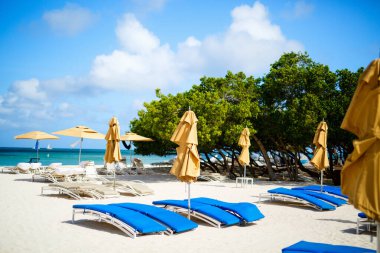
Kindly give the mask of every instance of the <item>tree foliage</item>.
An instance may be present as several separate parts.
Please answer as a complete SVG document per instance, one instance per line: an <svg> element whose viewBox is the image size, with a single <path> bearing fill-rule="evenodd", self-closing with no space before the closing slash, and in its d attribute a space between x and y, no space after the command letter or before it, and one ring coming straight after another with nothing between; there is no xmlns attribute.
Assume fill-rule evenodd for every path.
<svg viewBox="0 0 380 253"><path fill-rule="evenodd" d="M202 156L202 167L235 176L241 172L241 166L236 166L236 159L241 149L237 145L240 133L244 127L249 127L253 141L252 151L261 151L265 156L268 151L280 158L280 162L285 165L291 179L297 180L298 168L305 169L299 161L299 154L309 152L317 125L321 120L325 120L329 126L329 133L328 144L331 152L338 150L342 153L348 153L353 136L340 129L340 124L348 107L359 77L363 69L353 73L346 69L333 72L327 66L313 61L307 53L285 53L279 60L272 64L269 73L262 78L247 77L243 72L235 73L227 72L226 77L202 77L199 84L194 86L188 91L174 95L164 95L157 89L156 94L158 99L144 104L144 109L138 112L138 118L131 121L131 130L138 133L156 139L151 143L136 143L136 152L143 154L154 154L163 155L175 152L176 145L169 140L184 112L190 108L195 112L198 118L198 149ZM268 176L273 179L269 158L266 156ZM216 155L221 159L213 162L211 158ZM232 163L226 159L227 155L232 159Z"/></svg>

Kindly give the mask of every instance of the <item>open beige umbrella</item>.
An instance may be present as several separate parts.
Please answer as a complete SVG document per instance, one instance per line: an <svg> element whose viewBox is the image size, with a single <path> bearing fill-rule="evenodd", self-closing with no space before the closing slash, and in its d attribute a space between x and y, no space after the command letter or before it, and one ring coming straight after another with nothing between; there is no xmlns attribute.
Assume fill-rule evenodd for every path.
<svg viewBox="0 0 380 253"><path fill-rule="evenodd" d="M246 176L246 165L249 165L250 161L249 148L251 144L250 143L250 138L249 140L250 133L248 128L244 128L239 138L238 145L242 147L242 150L240 155L238 158L239 162L244 165L244 175L243 173L244 179Z"/></svg>
<svg viewBox="0 0 380 253"><path fill-rule="evenodd" d="M376 59L370 63L359 79L357 87L341 125L342 128L356 135L358 139L354 140L353 145L354 149L352 153L348 156L342 169L342 192L348 196L350 201L355 207L363 212L369 217L377 221L377 234L378 242L377 251L380 252L380 168L380 87L380 59Z"/></svg>
<svg viewBox="0 0 380 253"><path fill-rule="evenodd" d="M77 126L75 127L58 131L52 133L67 136L76 137L80 138L79 160L79 164L81 160L81 155L82 143L84 138L93 139L104 139L105 135L98 132L92 129L85 126Z"/></svg>
<svg viewBox="0 0 380 253"><path fill-rule="evenodd" d="M106 163L109 163L118 162L122 159L120 148L120 128L119 123L116 117L112 117L110 121L109 122L109 128L107 133L105 137L105 139L107 142L105 154L104 159ZM115 170L113 171L114 177L114 189L115 187Z"/></svg>
<svg viewBox="0 0 380 253"><path fill-rule="evenodd" d="M321 175L321 191L323 191L323 172L325 168L329 167L329 162L327 152L327 135L328 127L326 122L325 121L321 121L318 126L313 140L313 144L315 145L314 154L314 155L310 162L314 165L315 169L316 168L320 171Z"/></svg>
<svg viewBox="0 0 380 253"><path fill-rule="evenodd" d="M34 131L30 132L15 136L15 139L31 139L36 140L35 146L37 158L38 161L39 140L50 139L59 139L59 137L49 134L45 132L39 131Z"/></svg>
<svg viewBox="0 0 380 253"><path fill-rule="evenodd" d="M125 141L129 141L130 142L128 150L129 149L130 149L132 142L136 142L134 141L141 142L153 142L154 140L150 138L142 136L132 132L126 132L124 136L123 134L120 138L121 141L123 141L124 146L127 148ZM132 162L132 152L130 152L130 156L131 164ZM132 164L131 165L132 168Z"/></svg>
<svg viewBox="0 0 380 253"><path fill-rule="evenodd" d="M180 146L176 148L177 152L177 157L170 171L170 173L174 175L181 181L187 183L188 187L188 218L190 218L190 184L196 181L198 176L200 175L200 159L197 148L198 143L197 134L197 117L193 111L190 110L185 113L181 119L179 124L173 134L170 140Z"/></svg>

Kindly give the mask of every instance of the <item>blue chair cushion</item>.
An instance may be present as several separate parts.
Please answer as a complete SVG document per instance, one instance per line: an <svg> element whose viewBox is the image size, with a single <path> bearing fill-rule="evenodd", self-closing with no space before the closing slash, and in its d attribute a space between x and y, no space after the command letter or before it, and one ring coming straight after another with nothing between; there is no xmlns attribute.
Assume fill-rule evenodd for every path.
<svg viewBox="0 0 380 253"><path fill-rule="evenodd" d="M326 202L314 197L301 192L302 191L297 190L293 190L281 187L273 189L267 191L270 193L286 195L299 198L304 200L318 207L323 210L333 210L337 209L333 205L329 204Z"/></svg>
<svg viewBox="0 0 380 253"><path fill-rule="evenodd" d="M257 207L257 206L251 203L246 202L232 203L222 201L215 199L203 197L198 197L200 198L192 198L191 201L193 201L213 206L235 213L239 216L245 221L247 222L251 222L264 218L264 216Z"/></svg>
<svg viewBox="0 0 380 253"><path fill-rule="evenodd" d="M135 203L117 203L109 205L114 205L119 207L136 211L156 220L168 227L172 230L177 233L186 231L194 229L198 227L198 224L174 212L165 209L150 205Z"/></svg>
<svg viewBox="0 0 380 253"><path fill-rule="evenodd" d="M195 211L214 219L220 222L225 225L231 225L240 223L240 219L236 216L232 214L217 207L211 206L212 205L207 205L193 201L192 200L190 205L192 211ZM153 204L156 205L167 205L179 207L186 209L188 208L188 201L186 200L162 200L158 201L154 201Z"/></svg>
<svg viewBox="0 0 380 253"><path fill-rule="evenodd" d="M112 217L121 221L127 224L133 228L137 231L141 233L147 233L162 232L167 230L167 228L161 224L154 220L138 212L131 210L112 205L90 204L79 204L77 205L73 205L73 208L77 208L91 210L103 213L112 216Z"/></svg>
<svg viewBox="0 0 380 253"><path fill-rule="evenodd" d="M347 204L347 201L341 198L338 198L331 195L326 194L326 193L314 191L304 190L298 190L302 192L309 195L320 199L331 203L335 205L340 206L344 204ZM297 190L299 189L295 189Z"/></svg>
<svg viewBox="0 0 380 253"><path fill-rule="evenodd" d="M305 241L301 241L297 243L290 246L286 248L282 249L282 253L336 253L374 253L377 251L358 247L348 246L334 245L328 244L309 242Z"/></svg>
<svg viewBox="0 0 380 253"><path fill-rule="evenodd" d="M322 190L323 191L324 191L331 194L348 199L348 196L342 194L341 189L339 186L333 186L323 185ZM307 185L309 186L296 187L292 189L302 190L319 191L321 191L321 186L319 185Z"/></svg>

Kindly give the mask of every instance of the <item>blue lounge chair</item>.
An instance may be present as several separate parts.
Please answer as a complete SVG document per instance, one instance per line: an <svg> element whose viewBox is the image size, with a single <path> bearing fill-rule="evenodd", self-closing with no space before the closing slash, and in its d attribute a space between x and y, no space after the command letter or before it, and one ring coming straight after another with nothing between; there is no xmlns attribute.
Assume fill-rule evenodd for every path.
<svg viewBox="0 0 380 253"><path fill-rule="evenodd" d="M319 243L309 242L305 241L301 241L297 243L283 249L282 248L282 253L376 253L376 251L374 250L357 247L349 246L335 245Z"/></svg>
<svg viewBox="0 0 380 253"><path fill-rule="evenodd" d="M260 198L259 203L261 200L261 198L268 194L272 201L278 197L284 200L286 200L284 199L296 201L306 205L310 206L319 210L336 210L335 206L332 205L326 202L314 197L304 193L301 192L303 191L295 190L288 189L281 187L273 189L267 191L269 192L267 193L260 194Z"/></svg>
<svg viewBox="0 0 380 253"><path fill-rule="evenodd" d="M159 222L167 227L174 233L178 233L187 231L192 230L198 227L198 224L174 212L169 211L165 209L150 205L141 204L135 203L117 203L115 204L109 204L112 206L116 206L130 210L136 211L153 219Z"/></svg>
<svg viewBox="0 0 380 253"><path fill-rule="evenodd" d="M241 223L240 222L240 219L236 216L232 214L217 207L212 206L193 201L191 201L190 208L190 215L197 218L202 220L214 226L219 228L223 226L227 226ZM159 201L154 201L153 204L163 206L168 209L171 210L183 213L188 213L188 200L161 200Z"/></svg>
<svg viewBox="0 0 380 253"><path fill-rule="evenodd" d="M339 186L333 186L323 185L322 190L324 192L326 192L330 194L335 195L342 198L348 199L348 196L342 194L341 189ZM319 191L320 193L321 189L321 186L319 185L307 185L309 186L296 187L291 189L302 190Z"/></svg>
<svg viewBox="0 0 380 253"><path fill-rule="evenodd" d="M230 203L222 201L215 199L201 197L199 198L193 198L190 200L197 202L217 207L230 212L239 217L243 223L248 223L262 219L264 216L257 207L257 206L251 203L246 202L234 203Z"/></svg>
<svg viewBox="0 0 380 253"><path fill-rule="evenodd" d="M167 228L158 222L138 212L131 210L112 205L90 204L80 204L76 205L73 205L73 212L72 221L74 222L76 214L91 215L95 216L98 219L113 225L117 227L129 236L135 238L138 234L157 233L168 233Z"/></svg>
<svg viewBox="0 0 380 253"><path fill-rule="evenodd" d="M336 206L340 206L344 204L347 204L347 201L341 198L338 198L328 194L321 192L305 190L298 190L304 193L314 197L318 198L322 200L330 203Z"/></svg>

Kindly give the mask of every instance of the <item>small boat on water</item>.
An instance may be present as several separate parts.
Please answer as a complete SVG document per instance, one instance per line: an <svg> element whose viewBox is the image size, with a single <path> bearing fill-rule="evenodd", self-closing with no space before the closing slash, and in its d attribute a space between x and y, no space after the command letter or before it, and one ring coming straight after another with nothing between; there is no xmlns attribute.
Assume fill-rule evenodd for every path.
<svg viewBox="0 0 380 253"><path fill-rule="evenodd" d="M46 149L51 150L52 148L50 144L48 144L46 148Z"/></svg>

